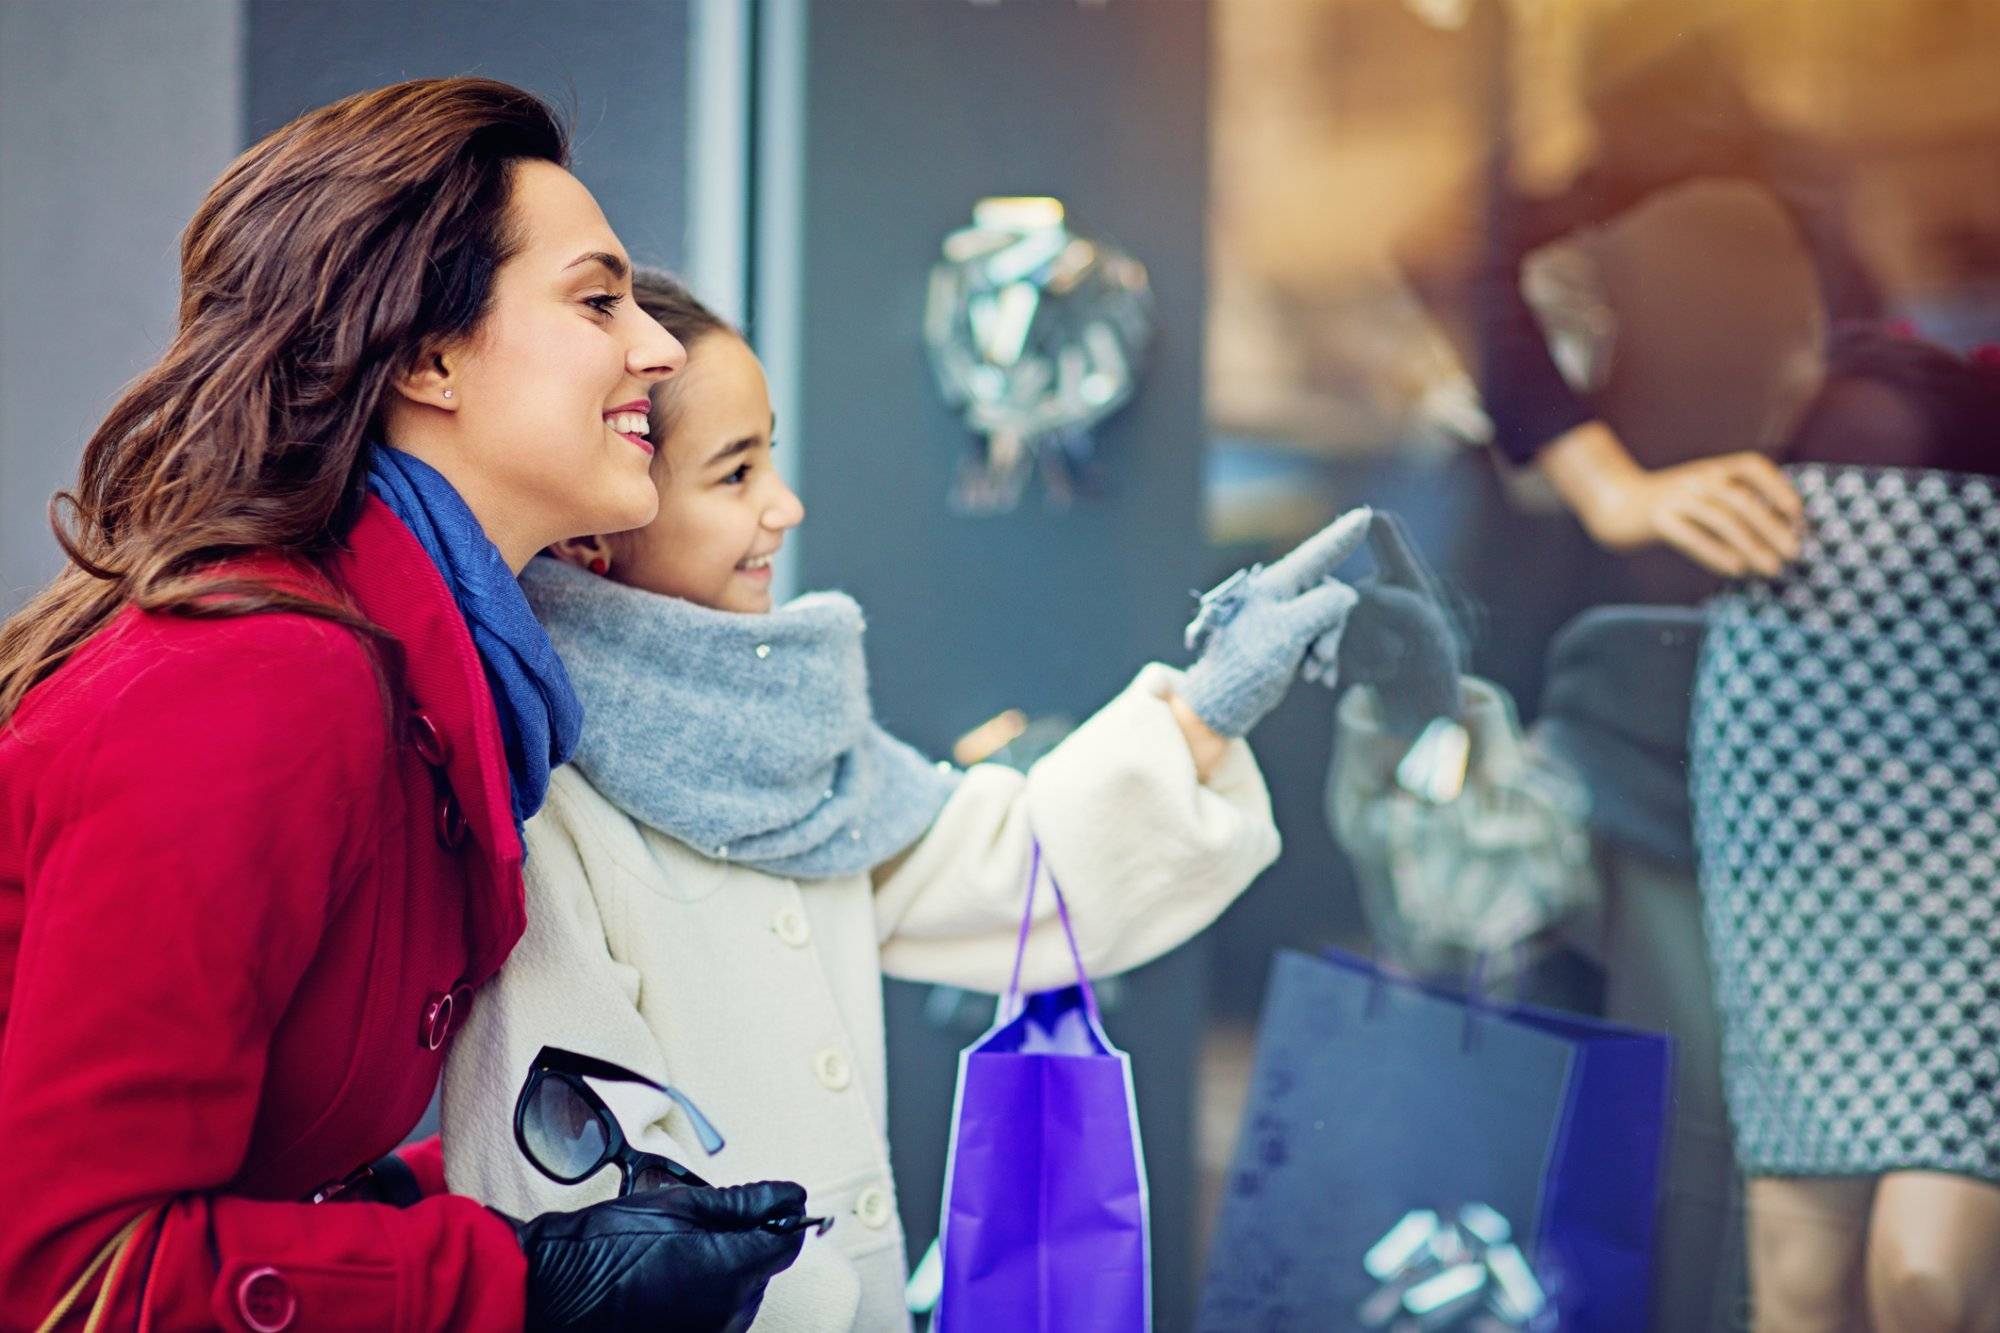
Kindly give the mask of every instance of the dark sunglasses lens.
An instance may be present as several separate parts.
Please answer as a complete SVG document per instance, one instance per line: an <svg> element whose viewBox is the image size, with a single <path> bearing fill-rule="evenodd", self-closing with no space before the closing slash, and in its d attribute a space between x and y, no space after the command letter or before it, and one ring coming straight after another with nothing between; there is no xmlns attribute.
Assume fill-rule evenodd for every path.
<svg viewBox="0 0 2000 1333"><path fill-rule="evenodd" d="M640 1192L663 1189L684 1183L665 1167L648 1165L639 1167L633 1174L633 1192Z"/></svg>
<svg viewBox="0 0 2000 1333"><path fill-rule="evenodd" d="M537 1165L557 1179L571 1183L581 1180L603 1163L607 1147L607 1130L593 1108L566 1078L546 1075L534 1091L522 1127L527 1146Z"/></svg>

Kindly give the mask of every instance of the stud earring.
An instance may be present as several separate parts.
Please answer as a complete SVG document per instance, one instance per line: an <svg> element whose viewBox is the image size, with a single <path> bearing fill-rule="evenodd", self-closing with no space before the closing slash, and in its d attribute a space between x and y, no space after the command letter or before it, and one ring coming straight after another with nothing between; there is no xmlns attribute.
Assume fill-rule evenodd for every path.
<svg viewBox="0 0 2000 1333"><path fill-rule="evenodd" d="M591 573L602 576L608 574L610 566L608 560L603 557L593 557L587 563L587 567Z"/></svg>

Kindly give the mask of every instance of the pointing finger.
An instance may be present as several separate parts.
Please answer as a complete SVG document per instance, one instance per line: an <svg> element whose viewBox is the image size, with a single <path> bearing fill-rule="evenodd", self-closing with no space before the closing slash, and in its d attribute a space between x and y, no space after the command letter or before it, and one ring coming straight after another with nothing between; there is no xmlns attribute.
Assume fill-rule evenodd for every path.
<svg viewBox="0 0 2000 1333"><path fill-rule="evenodd" d="M1348 511L1267 568L1260 577L1260 583L1280 595L1302 593L1326 577L1359 548L1366 538L1374 511L1364 506Z"/></svg>
<svg viewBox="0 0 2000 1333"><path fill-rule="evenodd" d="M1384 583L1421 593L1434 594L1435 590L1427 568L1415 553L1402 522L1396 515L1385 512L1373 513L1369 534L1369 546Z"/></svg>

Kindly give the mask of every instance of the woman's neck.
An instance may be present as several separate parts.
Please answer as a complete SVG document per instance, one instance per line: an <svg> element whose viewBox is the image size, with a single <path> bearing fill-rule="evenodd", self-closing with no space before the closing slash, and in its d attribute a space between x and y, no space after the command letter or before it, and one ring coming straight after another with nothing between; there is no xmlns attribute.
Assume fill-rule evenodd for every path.
<svg viewBox="0 0 2000 1333"><path fill-rule="evenodd" d="M431 446L424 442L404 439L389 442L389 446L414 457L434 469L449 482L516 577L536 554L552 540L537 533L522 531L518 519L523 506L507 503L483 484L480 471L461 460L454 451Z"/></svg>

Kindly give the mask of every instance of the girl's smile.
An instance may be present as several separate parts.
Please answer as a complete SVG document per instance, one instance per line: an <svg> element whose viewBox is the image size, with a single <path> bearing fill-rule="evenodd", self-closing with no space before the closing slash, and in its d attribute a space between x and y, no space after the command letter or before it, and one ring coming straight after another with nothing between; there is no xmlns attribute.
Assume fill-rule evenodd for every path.
<svg viewBox="0 0 2000 1333"><path fill-rule="evenodd" d="M561 544L558 554L631 586L720 610L761 614L772 609L772 563L788 532L804 518L803 506L773 465L772 413L762 367L747 345L735 333L716 329L693 340L685 367L654 395L649 432L634 403L623 404L603 415L613 431L654 456L649 476L658 493L659 511L650 524L611 536Z"/></svg>

